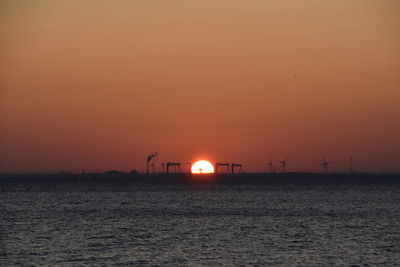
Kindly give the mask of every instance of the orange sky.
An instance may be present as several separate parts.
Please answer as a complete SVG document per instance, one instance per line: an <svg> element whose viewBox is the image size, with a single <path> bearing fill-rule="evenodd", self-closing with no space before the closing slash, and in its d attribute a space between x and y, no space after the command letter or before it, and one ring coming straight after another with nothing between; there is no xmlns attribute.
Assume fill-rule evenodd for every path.
<svg viewBox="0 0 400 267"><path fill-rule="evenodd" d="M145 169L145 156L154 151L159 151L158 160L189 162L202 157L214 161L242 162L246 171L262 171L268 159L279 160L288 154L288 170L316 171L323 155L332 163L331 170L340 171L348 169L348 157L353 156L355 169L365 171L400 171L400 5L398 0L286 1L247 0L155 1L104 1L5 0L0 5L0 172L29 172L78 171L84 168L88 171Z"/></svg>

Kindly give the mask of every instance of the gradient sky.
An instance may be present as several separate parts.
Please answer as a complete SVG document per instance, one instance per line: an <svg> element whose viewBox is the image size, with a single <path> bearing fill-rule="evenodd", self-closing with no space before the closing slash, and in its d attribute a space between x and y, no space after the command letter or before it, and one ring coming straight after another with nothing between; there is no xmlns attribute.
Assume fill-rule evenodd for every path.
<svg viewBox="0 0 400 267"><path fill-rule="evenodd" d="M396 0L288 1L245 0L157 1L146 0L138 1L73 0L65 1L43 0L34 1L5 0L0 3L0 172L33 172L78 171L84 168L89 171L145 169L145 157L154 150L159 152L158 160L189 162L202 158L213 161L242 162L246 171L263 171L268 159L279 160L288 155L288 171L317 171L323 155L332 162L331 169L335 171L347 170L349 157L353 156L355 169L361 171L400 171L400 2Z"/></svg>

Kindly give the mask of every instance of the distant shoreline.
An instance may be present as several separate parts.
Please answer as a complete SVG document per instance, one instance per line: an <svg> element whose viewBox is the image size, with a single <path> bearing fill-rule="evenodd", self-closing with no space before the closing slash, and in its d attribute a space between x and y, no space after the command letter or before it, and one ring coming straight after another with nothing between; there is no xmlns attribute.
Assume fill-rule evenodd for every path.
<svg viewBox="0 0 400 267"><path fill-rule="evenodd" d="M351 172L353 173L345 172L332 172L325 174L321 172L285 172L287 173L279 172L272 173L264 172L256 172L230 173L225 173L199 174L194 174L187 172L183 172L173 173L175 172L168 173L164 173L160 172L152 173L147 174L143 172L131 173L127 172L115 171L119 173L111 174L107 174L107 172L98 173L96 172L85 173L71 172L47 172L39 173L41 172L7 173L0 173L0 177L5 176L13 176L40 175L45 176L54 175L62 175L66 176L69 175L88 176L92 175L109 176L118 176L116 175L125 176L136 176L134 177L143 176L147 177L152 176L171 176L175 175L181 176L185 175L196 176L205 176L209 175L214 176L227 176L250 175L256 175L277 176L300 175L318 175L322 176L343 175L400 175L400 172Z"/></svg>

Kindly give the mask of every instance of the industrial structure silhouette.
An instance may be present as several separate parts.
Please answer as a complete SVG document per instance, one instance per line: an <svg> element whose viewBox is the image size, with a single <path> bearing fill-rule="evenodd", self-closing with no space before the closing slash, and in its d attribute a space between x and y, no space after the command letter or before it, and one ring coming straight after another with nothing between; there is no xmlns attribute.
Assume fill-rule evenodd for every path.
<svg viewBox="0 0 400 267"><path fill-rule="evenodd" d="M174 173L180 173L181 171L181 164L177 162L167 162L166 165L166 173L169 174L170 172L170 168L173 167L174 167Z"/></svg>
<svg viewBox="0 0 400 267"><path fill-rule="evenodd" d="M156 152L154 153L153 153L147 156L146 168L146 172L147 174L149 173L149 169L150 163L152 160L152 159L156 157L158 153ZM153 171L154 174L155 168L153 162L152 165L151 164Z"/></svg>
<svg viewBox="0 0 400 267"><path fill-rule="evenodd" d="M216 162L214 165L214 174L234 174L243 173L243 164L239 163ZM183 171L190 174L192 163L190 162L186 162L182 163L174 161L167 162L163 161L164 162L159 163L162 168L162 173L167 174L174 174L182 172L181 165L186 166ZM270 174L274 174L276 168L280 170L280 173L287 174L287 156L282 160L277 162L280 164L278 166L274 166L272 158L263 166L266 166L265 172ZM154 161L158 154L158 152L155 152L147 156L146 161L146 173L148 174L151 172L153 175L156 171L156 165ZM329 163L326 159L323 155L322 162L318 165L322 170L322 174L327 174L330 161ZM353 159L351 156L349 159L349 167L346 171L349 173L353 173ZM203 172L200 170L201 174Z"/></svg>
<svg viewBox="0 0 400 267"><path fill-rule="evenodd" d="M219 162L215 163L215 173L219 173L218 172L219 167L225 167L225 173L229 173L230 169L230 164L228 163L217 163Z"/></svg>
<svg viewBox="0 0 400 267"><path fill-rule="evenodd" d="M231 166L231 173L233 174L235 173L235 169L237 168L240 170L237 172L242 173L242 164L240 164L232 163Z"/></svg>

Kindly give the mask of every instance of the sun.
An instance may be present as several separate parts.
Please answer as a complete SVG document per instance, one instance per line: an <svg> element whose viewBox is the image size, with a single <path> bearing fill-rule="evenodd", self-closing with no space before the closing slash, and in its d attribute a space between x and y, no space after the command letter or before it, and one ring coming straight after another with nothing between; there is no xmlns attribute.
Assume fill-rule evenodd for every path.
<svg viewBox="0 0 400 267"><path fill-rule="evenodd" d="M214 169L213 165L209 162L205 160L199 160L193 164L191 168L191 172L194 174L199 174L214 173Z"/></svg>

